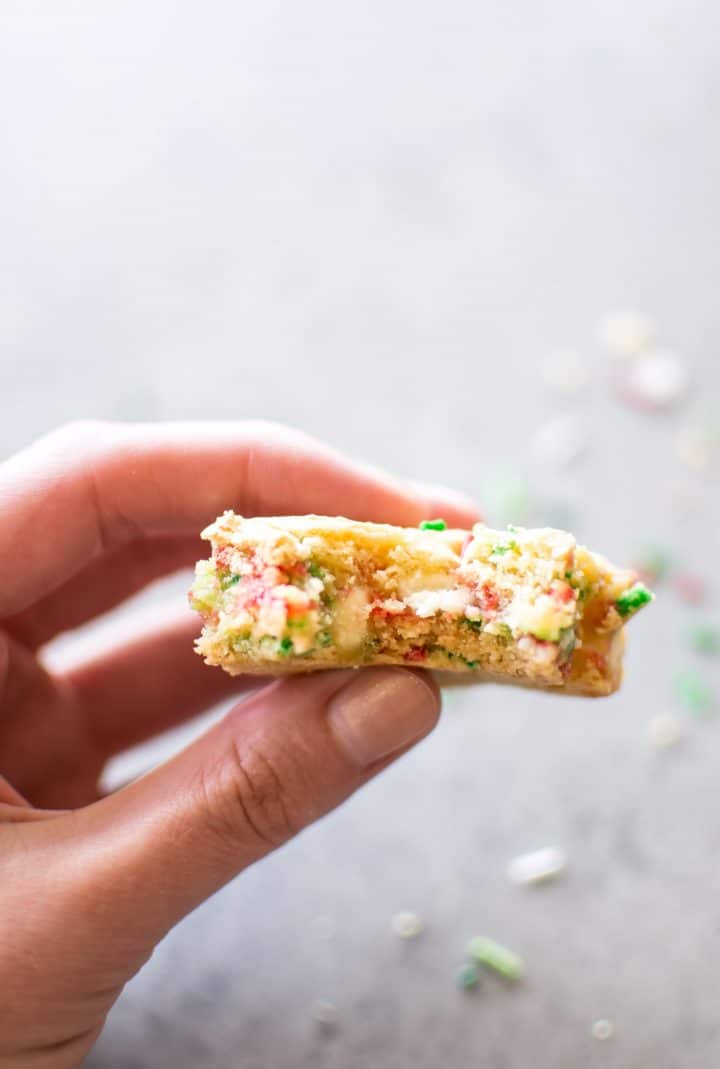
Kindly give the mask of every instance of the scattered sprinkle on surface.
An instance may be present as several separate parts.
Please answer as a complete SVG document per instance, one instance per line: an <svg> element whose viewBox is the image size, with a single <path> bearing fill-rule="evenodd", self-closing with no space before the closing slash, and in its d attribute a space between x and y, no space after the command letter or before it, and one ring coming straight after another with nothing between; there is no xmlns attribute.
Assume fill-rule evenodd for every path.
<svg viewBox="0 0 720 1069"><path fill-rule="evenodd" d="M698 624L691 627L688 634L689 642L692 649L696 652L704 654L716 654L720 653L720 628L709 624Z"/></svg>
<svg viewBox="0 0 720 1069"><path fill-rule="evenodd" d="M480 976L477 966L471 962L466 962L456 971L456 983L459 988L463 990L471 990L477 988L479 984Z"/></svg>
<svg viewBox="0 0 720 1069"><path fill-rule="evenodd" d="M610 1020L604 1019L598 1019L593 1023L591 1031L592 1037L599 1041L605 1041L611 1038L614 1034L614 1025Z"/></svg>
<svg viewBox="0 0 720 1069"><path fill-rule="evenodd" d="M630 405L650 410L666 410L677 404L685 398L689 384L688 375L684 364L678 355L669 351L655 351L641 356L627 366L617 378L616 383L619 396Z"/></svg>
<svg viewBox="0 0 720 1069"><path fill-rule="evenodd" d="M523 960L518 954L492 939L484 936L475 936L470 941L467 948L468 954L471 959L511 981L517 981L521 979L526 971Z"/></svg>
<svg viewBox="0 0 720 1069"><path fill-rule="evenodd" d="M403 939L411 939L416 937L423 931L424 925L422 919L417 913L410 911L399 911L393 915L391 922L392 929L396 935Z"/></svg>
<svg viewBox="0 0 720 1069"><path fill-rule="evenodd" d="M656 331L654 322L640 312L628 310L611 313L606 316L601 327L601 339L609 355L619 359L631 358L648 349L655 343Z"/></svg>
<svg viewBox="0 0 720 1069"><path fill-rule="evenodd" d="M684 669L676 673L674 680L676 693L682 705L691 713L697 716L708 716L713 713L715 705L715 697L712 689L700 673L691 669Z"/></svg>
<svg viewBox="0 0 720 1069"><path fill-rule="evenodd" d="M446 522L440 518L422 521L419 526L421 530L443 531L446 530L447 526Z"/></svg>
<svg viewBox="0 0 720 1069"><path fill-rule="evenodd" d="M566 853L558 847L550 846L517 856L508 864L507 875L511 882L521 885L534 885L550 881L561 875L565 869L567 864Z"/></svg>
<svg viewBox="0 0 720 1069"><path fill-rule="evenodd" d="M673 581L673 590L681 600L691 605L700 605L706 600L708 591L706 582L701 576L690 573L681 573L676 575Z"/></svg>
<svg viewBox="0 0 720 1069"><path fill-rule="evenodd" d="M331 1029L337 1024L339 1017L338 1010L335 1004L327 1000L319 999L313 1003L311 1011L312 1018L321 1026L327 1029Z"/></svg>
<svg viewBox="0 0 720 1069"><path fill-rule="evenodd" d="M671 714L660 714L651 720L649 728L649 737L651 745L657 749L669 749L679 744L685 737L685 731L680 721Z"/></svg>

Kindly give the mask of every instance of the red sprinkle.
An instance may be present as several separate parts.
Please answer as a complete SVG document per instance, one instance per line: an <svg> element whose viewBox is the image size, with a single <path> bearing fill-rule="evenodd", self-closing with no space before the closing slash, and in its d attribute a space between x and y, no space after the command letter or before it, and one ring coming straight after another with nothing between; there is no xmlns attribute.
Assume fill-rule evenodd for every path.
<svg viewBox="0 0 720 1069"><path fill-rule="evenodd" d="M568 603L576 598L576 591L567 583L560 580L556 580L551 585L550 590L557 600L564 604Z"/></svg>
<svg viewBox="0 0 720 1069"><path fill-rule="evenodd" d="M597 651L591 649L587 649L584 651L586 659L590 661L603 675L607 670L607 660L605 656Z"/></svg>
<svg viewBox="0 0 720 1069"><path fill-rule="evenodd" d="M704 580L699 576L688 573L684 573L676 576L674 580L673 587L677 595L684 601L690 604L695 605L701 604L706 600L707 594L707 586Z"/></svg>
<svg viewBox="0 0 720 1069"><path fill-rule="evenodd" d="M461 550L460 556L463 558L469 547L473 543L474 536L472 532L468 532L464 540Z"/></svg>
<svg viewBox="0 0 720 1069"><path fill-rule="evenodd" d="M260 580L254 579L246 579L243 583L239 584L237 591L238 595L238 602L245 607L257 607L262 601L267 592L267 587Z"/></svg>
<svg viewBox="0 0 720 1069"><path fill-rule="evenodd" d="M497 611L500 604L499 594L490 583L486 583L480 588L479 595L480 607L483 613L487 615Z"/></svg>
<svg viewBox="0 0 720 1069"><path fill-rule="evenodd" d="M217 568L229 570L230 566L229 555L230 557L230 547L224 546L215 553L215 563Z"/></svg>
<svg viewBox="0 0 720 1069"><path fill-rule="evenodd" d="M257 552L254 552L250 559L250 564L251 574L256 575L261 575L268 566L268 562L264 561Z"/></svg>
<svg viewBox="0 0 720 1069"><path fill-rule="evenodd" d="M427 650L421 646L413 646L404 656L404 660L410 662L420 662L426 660L427 656Z"/></svg>
<svg viewBox="0 0 720 1069"><path fill-rule="evenodd" d="M307 612L317 608L318 603L308 598L304 603L288 602L286 604L286 614L288 619L296 618L305 615Z"/></svg>

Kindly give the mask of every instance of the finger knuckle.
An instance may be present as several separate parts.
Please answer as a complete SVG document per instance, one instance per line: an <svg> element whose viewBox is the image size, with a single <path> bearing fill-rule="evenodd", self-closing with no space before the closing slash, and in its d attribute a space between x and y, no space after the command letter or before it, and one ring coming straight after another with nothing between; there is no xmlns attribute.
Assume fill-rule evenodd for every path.
<svg viewBox="0 0 720 1069"><path fill-rule="evenodd" d="M232 740L216 769L211 769L202 776L202 789L210 825L222 841L236 842L250 839L266 850L274 849L295 835L300 829L293 817L293 808L285 783L285 778L272 758L255 746L241 745Z"/></svg>
<svg viewBox="0 0 720 1069"><path fill-rule="evenodd" d="M52 456L60 459L65 469L72 469L74 465L85 466L90 462L96 465L103 458L117 450L122 440L121 424L100 420L84 419L65 423L40 439L39 448L47 450Z"/></svg>
<svg viewBox="0 0 720 1069"><path fill-rule="evenodd" d="M92 445L95 446L110 434L112 425L105 421L93 419L79 419L65 423L51 433L50 437L54 438L57 444L71 450L82 449Z"/></svg>
<svg viewBox="0 0 720 1069"><path fill-rule="evenodd" d="M294 448L301 450L307 450L317 446L317 442L305 432L293 426L275 421L257 419L246 423L245 428L249 438L258 445L267 448L280 447L285 449Z"/></svg>

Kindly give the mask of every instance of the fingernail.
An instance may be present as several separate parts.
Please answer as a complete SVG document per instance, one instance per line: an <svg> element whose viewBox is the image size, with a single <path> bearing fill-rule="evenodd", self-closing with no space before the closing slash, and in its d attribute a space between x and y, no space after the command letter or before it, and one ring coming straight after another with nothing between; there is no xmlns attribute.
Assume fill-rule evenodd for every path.
<svg viewBox="0 0 720 1069"><path fill-rule="evenodd" d="M437 692L426 677L401 668L376 668L360 670L350 683L334 695L328 705L328 718L331 730L344 753L356 765L364 768L419 739L431 730L439 716L440 702Z"/></svg>

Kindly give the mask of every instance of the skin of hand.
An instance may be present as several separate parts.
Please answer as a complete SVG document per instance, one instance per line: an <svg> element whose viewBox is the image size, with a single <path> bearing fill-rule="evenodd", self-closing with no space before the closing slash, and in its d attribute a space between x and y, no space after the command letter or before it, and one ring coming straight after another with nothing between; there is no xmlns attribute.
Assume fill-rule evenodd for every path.
<svg viewBox="0 0 720 1069"><path fill-rule="evenodd" d="M266 423L130 425L80 423L55 431L0 466L0 1042L1 1069L63 1069L79 1065L94 1042L115 999L171 927L229 880L344 800L434 727L439 713L439 692L430 675L397 667L330 672L269 682L232 707L209 731L172 759L112 795L101 797L97 782L111 756L231 696L258 686L205 667L191 648L199 623L187 610L148 633L53 675L39 656L47 641L106 612L149 583L208 554L196 533L227 507L246 515L315 513L411 525L436 514L463 528L479 519L474 506L454 492L401 484L337 454L298 432Z"/></svg>

